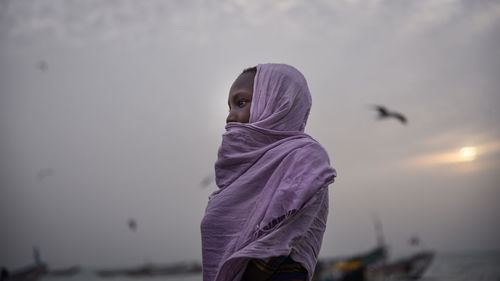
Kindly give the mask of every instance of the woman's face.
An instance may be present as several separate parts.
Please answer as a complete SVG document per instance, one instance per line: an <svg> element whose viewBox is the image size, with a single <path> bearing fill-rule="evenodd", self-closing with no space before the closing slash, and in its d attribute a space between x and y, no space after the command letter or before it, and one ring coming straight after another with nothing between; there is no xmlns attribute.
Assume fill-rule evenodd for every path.
<svg viewBox="0 0 500 281"><path fill-rule="evenodd" d="M228 117L227 115L226 123L233 122L249 123L251 103L253 94L253 86L255 74L251 72L247 72L242 74L235 80L230 89L228 100L229 112Z"/></svg>

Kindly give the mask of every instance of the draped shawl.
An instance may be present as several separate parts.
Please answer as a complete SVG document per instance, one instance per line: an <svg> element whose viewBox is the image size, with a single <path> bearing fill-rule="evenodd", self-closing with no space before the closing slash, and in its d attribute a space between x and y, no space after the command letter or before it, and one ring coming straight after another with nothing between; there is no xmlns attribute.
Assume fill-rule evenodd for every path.
<svg viewBox="0 0 500 281"><path fill-rule="evenodd" d="M326 225L328 210L328 185L333 182L337 172L330 166L328 155L319 143L303 132L311 105L311 96L304 76L292 66L280 64L257 65L249 123L232 122L226 125L215 166L216 182L219 189L210 195L204 218L201 223L203 270L203 281L239 281L249 260L253 258L265 259L271 257L289 255L307 269L310 279L314 270Z"/></svg>

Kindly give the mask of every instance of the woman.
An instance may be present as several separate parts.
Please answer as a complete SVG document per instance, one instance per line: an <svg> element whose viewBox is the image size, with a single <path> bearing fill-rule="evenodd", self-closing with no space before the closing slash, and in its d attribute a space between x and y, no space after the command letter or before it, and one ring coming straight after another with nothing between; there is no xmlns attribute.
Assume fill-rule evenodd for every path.
<svg viewBox="0 0 500 281"><path fill-rule="evenodd" d="M330 166L327 153L319 143L303 132L311 105L311 97L304 76L292 66L281 64L264 64L246 70L236 79L230 90L228 101L230 112L215 166L217 190L210 196L205 215L201 223L204 281L274 280L310 280L316 263L326 225L328 210L328 185L333 182L337 172Z"/></svg>

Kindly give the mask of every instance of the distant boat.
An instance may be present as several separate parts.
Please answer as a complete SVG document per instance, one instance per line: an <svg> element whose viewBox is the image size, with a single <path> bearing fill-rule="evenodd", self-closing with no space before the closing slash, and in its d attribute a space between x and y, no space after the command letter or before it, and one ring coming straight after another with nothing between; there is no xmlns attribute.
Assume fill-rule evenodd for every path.
<svg viewBox="0 0 500 281"><path fill-rule="evenodd" d="M364 253L342 258L324 258L319 260L316 266L314 275L312 281L346 281L353 280L360 281L364 280L365 269L369 267L374 267L385 263L387 255L387 250L384 245L380 245Z"/></svg>
<svg viewBox="0 0 500 281"><path fill-rule="evenodd" d="M55 270L49 270L48 265L41 260L39 250L34 246L33 253L34 263L14 270L10 271L3 267L1 271L0 281L34 281L38 280L44 276L65 277L69 277L75 275L81 271L81 266L72 266L67 268Z"/></svg>
<svg viewBox="0 0 500 281"><path fill-rule="evenodd" d="M47 273L48 269L47 265L41 261L39 252L36 246L33 250L34 263L12 271L11 272L4 268L2 270L1 281L33 281L37 280Z"/></svg>
<svg viewBox="0 0 500 281"><path fill-rule="evenodd" d="M79 266L74 265L76 266L71 266L67 268L52 270L51 269L48 273L48 275L56 277L70 277L78 273L83 269Z"/></svg>
<svg viewBox="0 0 500 281"><path fill-rule="evenodd" d="M317 264L314 275L313 281L374 281L397 280L416 280L422 277L422 276L430 265L435 255L434 251L420 251L408 257L402 258L392 262L387 263L386 248L381 245L368 252L345 258L340 258L320 259Z"/></svg>
<svg viewBox="0 0 500 281"><path fill-rule="evenodd" d="M312 281L374 281L397 280L417 280L423 275L432 262L435 255L434 251L422 250L408 257L399 259L388 263L388 251L384 239L382 231L382 224L378 219L374 218L376 232L377 234L377 247L364 253L342 258L334 258L320 259L317 264ZM413 243L414 245L420 243Z"/></svg>
<svg viewBox="0 0 500 281"><path fill-rule="evenodd" d="M154 277L174 275L179 275L198 274L202 272L202 268L200 264L196 262L191 263L180 263L165 265L157 265L149 263L138 267L129 268L121 269L117 269L99 270L95 272L98 276L103 278L123 276L134 277Z"/></svg>
<svg viewBox="0 0 500 281"><path fill-rule="evenodd" d="M373 281L394 280L416 280L420 278L431 264L435 254L433 251L421 251L411 256L397 260L388 264L374 267L370 267L365 270L365 280Z"/></svg>

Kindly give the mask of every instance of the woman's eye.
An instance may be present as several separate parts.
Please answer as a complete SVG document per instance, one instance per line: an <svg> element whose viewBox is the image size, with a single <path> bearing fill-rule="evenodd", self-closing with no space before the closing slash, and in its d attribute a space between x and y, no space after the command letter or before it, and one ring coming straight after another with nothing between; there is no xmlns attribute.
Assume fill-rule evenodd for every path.
<svg viewBox="0 0 500 281"><path fill-rule="evenodd" d="M244 106L248 101L244 99L242 99L238 101L238 105L240 108Z"/></svg>

